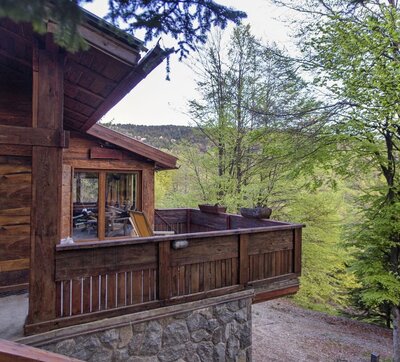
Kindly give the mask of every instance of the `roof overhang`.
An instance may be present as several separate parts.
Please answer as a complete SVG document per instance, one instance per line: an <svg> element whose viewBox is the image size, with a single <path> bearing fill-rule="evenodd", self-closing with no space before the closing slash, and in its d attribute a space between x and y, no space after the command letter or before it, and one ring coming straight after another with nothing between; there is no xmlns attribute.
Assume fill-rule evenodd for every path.
<svg viewBox="0 0 400 362"><path fill-rule="evenodd" d="M65 130L86 131L98 121L115 105L124 97L158 65L169 54L169 50L163 50L157 45L142 57L141 53L147 50L141 41L88 12L84 11L82 23L79 27L79 32L89 45L89 49L75 53L67 52L65 56L64 69L64 126ZM2 46L0 48L0 74L9 74L9 79L18 81L19 88L31 89L32 81L32 56L34 48L34 44L38 41L43 43L43 35L34 34L30 25L22 23L17 24L8 19L0 19L0 38ZM53 21L47 21L47 34L55 32L57 25Z"/></svg>
<svg viewBox="0 0 400 362"><path fill-rule="evenodd" d="M96 124L85 132L90 135L120 147L126 150L139 155L155 163L157 169L161 170L176 169L177 158L171 155L151 146L120 133L100 125Z"/></svg>

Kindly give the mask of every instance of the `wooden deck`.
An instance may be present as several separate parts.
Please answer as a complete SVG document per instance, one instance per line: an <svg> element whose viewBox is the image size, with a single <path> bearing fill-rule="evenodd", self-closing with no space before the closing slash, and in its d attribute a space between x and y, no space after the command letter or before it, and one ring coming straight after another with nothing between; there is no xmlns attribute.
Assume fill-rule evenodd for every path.
<svg viewBox="0 0 400 362"><path fill-rule="evenodd" d="M174 209L170 210L155 210L155 230L174 230L176 235L124 239L57 246L55 256L56 319L25 326L25 333L31 334L62 327L169 305L202 299L234 292L248 288L254 288L256 293L253 301L257 302L295 293L298 289L298 277L301 271L301 233L302 225L244 218L238 215L224 214L208 214L195 209ZM186 248L178 248L178 244L187 244Z"/></svg>

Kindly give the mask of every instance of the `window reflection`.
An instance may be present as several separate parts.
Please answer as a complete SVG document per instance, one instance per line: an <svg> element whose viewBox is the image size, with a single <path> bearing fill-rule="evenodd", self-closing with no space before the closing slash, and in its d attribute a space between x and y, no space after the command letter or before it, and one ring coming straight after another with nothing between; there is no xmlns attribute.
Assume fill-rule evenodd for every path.
<svg viewBox="0 0 400 362"><path fill-rule="evenodd" d="M98 187L99 180L98 173L88 172L77 172L74 174L73 187L73 239L76 240L97 238L98 234L97 232L98 202Z"/></svg>
<svg viewBox="0 0 400 362"><path fill-rule="evenodd" d="M106 198L105 229L106 237L126 236L130 236L132 231L132 227L129 220L129 210L136 210L136 194L137 176L136 174L122 173L107 173L106 180Z"/></svg>

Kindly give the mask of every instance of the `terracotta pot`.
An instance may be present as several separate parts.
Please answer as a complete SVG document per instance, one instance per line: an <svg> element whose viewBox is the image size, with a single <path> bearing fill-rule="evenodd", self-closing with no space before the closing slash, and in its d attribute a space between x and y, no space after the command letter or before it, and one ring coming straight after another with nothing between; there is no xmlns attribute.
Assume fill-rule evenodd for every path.
<svg viewBox="0 0 400 362"><path fill-rule="evenodd" d="M202 204L197 205L199 206L200 211L207 213L210 213L217 214L226 212L227 207L223 206L216 205Z"/></svg>
<svg viewBox="0 0 400 362"><path fill-rule="evenodd" d="M272 209L267 207L256 207L254 208L240 208L240 212L242 216L249 218L265 219L269 219L271 215L272 211Z"/></svg>

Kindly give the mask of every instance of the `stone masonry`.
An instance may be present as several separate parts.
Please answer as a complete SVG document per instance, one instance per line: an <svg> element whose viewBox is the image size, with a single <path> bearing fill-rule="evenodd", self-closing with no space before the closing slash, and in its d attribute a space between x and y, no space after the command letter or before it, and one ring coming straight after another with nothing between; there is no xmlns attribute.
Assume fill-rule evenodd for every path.
<svg viewBox="0 0 400 362"><path fill-rule="evenodd" d="M153 361L169 362L176 361L204 362L215 361L251 361L252 330L251 325L251 298L247 298L220 303L202 308L157 318L138 323L132 322L125 325L97 332L88 333L48 344L41 347L47 350L83 360L96 362L109 361L148 362Z"/></svg>

